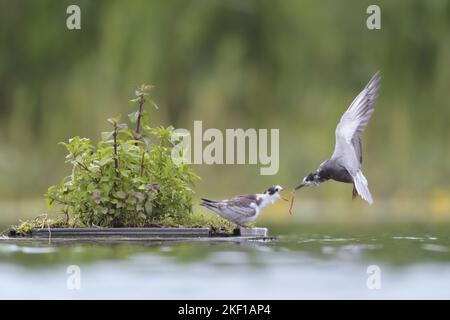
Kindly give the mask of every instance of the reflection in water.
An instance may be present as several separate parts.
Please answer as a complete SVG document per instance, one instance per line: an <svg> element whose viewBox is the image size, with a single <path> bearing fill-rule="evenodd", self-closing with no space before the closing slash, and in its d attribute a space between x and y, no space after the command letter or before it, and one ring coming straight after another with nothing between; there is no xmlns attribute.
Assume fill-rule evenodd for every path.
<svg viewBox="0 0 450 320"><path fill-rule="evenodd" d="M286 229L284 235L272 242L224 243L193 242L187 243L156 242L148 243L90 243L53 244L6 240L0 240L0 298L232 298L236 299L255 298L450 298L450 241L445 228L434 230L410 230L404 233L398 230L330 232L326 230L302 231L291 235ZM81 269L81 290L68 290L66 284L68 275L65 271L69 265L78 265ZM381 290L369 290L366 285L367 269L371 264L381 267Z"/></svg>

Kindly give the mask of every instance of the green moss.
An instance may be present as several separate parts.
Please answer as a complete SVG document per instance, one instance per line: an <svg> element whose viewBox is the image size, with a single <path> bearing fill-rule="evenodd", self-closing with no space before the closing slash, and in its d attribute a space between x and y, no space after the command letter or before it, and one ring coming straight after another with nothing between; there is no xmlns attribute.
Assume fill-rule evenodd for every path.
<svg viewBox="0 0 450 320"><path fill-rule="evenodd" d="M196 212L187 216L183 216L173 219L166 219L163 221L161 221L162 225L165 226L196 228L206 227L210 228L217 233L224 233L231 234L236 225L216 215L206 214L200 212Z"/></svg>
<svg viewBox="0 0 450 320"><path fill-rule="evenodd" d="M53 218L48 218L47 215L41 215L32 220L20 220L19 224L11 226L8 231L9 235L16 236L29 236L33 229L51 228L76 227L78 225L71 225L67 222L65 218L61 217Z"/></svg>

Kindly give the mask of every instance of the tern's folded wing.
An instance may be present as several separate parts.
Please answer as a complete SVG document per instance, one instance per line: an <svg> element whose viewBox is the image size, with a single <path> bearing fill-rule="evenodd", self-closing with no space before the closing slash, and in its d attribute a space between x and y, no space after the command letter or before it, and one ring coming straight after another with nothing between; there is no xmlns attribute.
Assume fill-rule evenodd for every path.
<svg viewBox="0 0 450 320"><path fill-rule="evenodd" d="M246 195L244 196L238 196L227 201L224 205L224 210L228 211L228 212L247 217L255 216L256 212L257 202L257 197L254 195Z"/></svg>

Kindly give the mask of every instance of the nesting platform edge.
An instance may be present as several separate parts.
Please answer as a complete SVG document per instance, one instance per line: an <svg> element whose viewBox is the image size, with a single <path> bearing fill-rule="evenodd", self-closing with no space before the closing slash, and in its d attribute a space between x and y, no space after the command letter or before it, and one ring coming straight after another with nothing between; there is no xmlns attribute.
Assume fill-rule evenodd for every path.
<svg viewBox="0 0 450 320"><path fill-rule="evenodd" d="M273 240L274 238L268 236L268 228L239 228L234 230L232 235L209 228L165 228L153 227L151 228L51 228L33 229L29 237L24 237L17 236L10 234L8 238L11 239L37 240L46 240L50 239L54 240L85 241L93 240L108 241L114 240L115 241L188 241L192 240L215 241Z"/></svg>

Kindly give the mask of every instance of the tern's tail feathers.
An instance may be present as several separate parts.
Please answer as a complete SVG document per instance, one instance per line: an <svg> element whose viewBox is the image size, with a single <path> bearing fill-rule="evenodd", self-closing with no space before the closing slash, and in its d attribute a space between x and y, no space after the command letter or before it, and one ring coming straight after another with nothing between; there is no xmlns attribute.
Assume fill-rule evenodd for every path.
<svg viewBox="0 0 450 320"><path fill-rule="evenodd" d="M202 203L201 201L200 205L206 207L210 209L216 209L217 207L217 202L215 201L210 200L202 198Z"/></svg>
<svg viewBox="0 0 450 320"><path fill-rule="evenodd" d="M370 204L372 204L373 200L370 191L369 191L367 179L364 177L363 173L359 170L353 177L354 182L356 189L358 193L361 197L363 199Z"/></svg>

